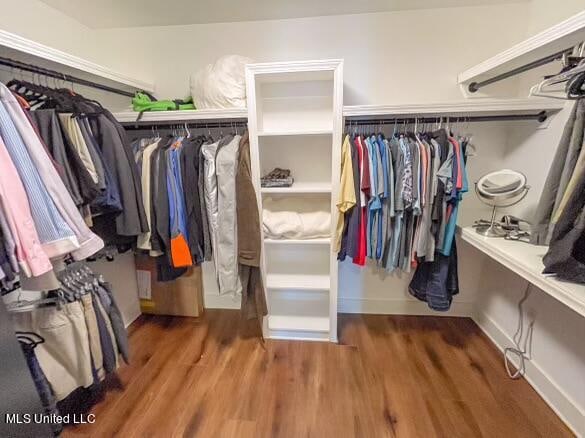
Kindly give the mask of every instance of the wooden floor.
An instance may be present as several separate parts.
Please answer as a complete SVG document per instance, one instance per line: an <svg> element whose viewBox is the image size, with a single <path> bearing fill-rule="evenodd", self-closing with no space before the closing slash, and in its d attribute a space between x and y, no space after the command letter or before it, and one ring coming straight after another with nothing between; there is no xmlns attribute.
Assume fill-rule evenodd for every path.
<svg viewBox="0 0 585 438"><path fill-rule="evenodd" d="M118 371L119 381L111 380L105 396L91 411L97 416L95 424L68 428L63 436L180 437L389 437L515 437L558 437L573 436L525 380L510 381L504 370L501 354L469 318L340 315L340 344L282 341L266 341L265 350L256 338L241 338L237 311L209 311L202 320L165 317L142 317L131 328L132 362Z"/></svg>

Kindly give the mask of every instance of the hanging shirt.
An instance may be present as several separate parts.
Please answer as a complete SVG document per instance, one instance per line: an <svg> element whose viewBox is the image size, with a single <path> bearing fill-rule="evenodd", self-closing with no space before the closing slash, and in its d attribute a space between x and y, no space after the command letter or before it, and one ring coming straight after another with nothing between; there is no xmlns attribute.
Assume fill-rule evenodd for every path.
<svg viewBox="0 0 585 438"><path fill-rule="evenodd" d="M367 206L366 194L362 185L364 180L365 164L365 156L366 152L361 141L361 137L355 137L354 142L358 151L358 161L360 177L360 196L360 215L358 233L356 237L358 241L358 254L353 258L353 263L361 266L365 265L366 253L366 222L367 218L366 214Z"/></svg>
<svg viewBox="0 0 585 438"><path fill-rule="evenodd" d="M150 230L139 235L137 239L137 248L145 250L152 250L151 239L152 222L151 217L151 165L152 161L151 158L152 154L159 145L161 139L157 138L143 150L141 163L142 162L141 176L142 188L142 197L149 229Z"/></svg>
<svg viewBox="0 0 585 438"><path fill-rule="evenodd" d="M0 106L0 134L12 161L17 170L27 194L31 209L32 216L40 241L43 245L43 249L49 258L62 256L78 248L79 244L72 230L59 212L42 179L38 169L35 165L13 121L2 102ZM52 166L50 160L48 164Z"/></svg>
<svg viewBox="0 0 585 438"><path fill-rule="evenodd" d="M185 206L181 177L180 164L180 155L182 138L178 138L166 152L167 156L167 188L169 200L169 211L171 246L171 256L174 268L191 266L193 263L188 244L188 234L186 221Z"/></svg>
<svg viewBox="0 0 585 438"><path fill-rule="evenodd" d="M339 252L341 245L341 238L344 226L345 213L351 209L356 203L353 169L349 136L346 135L342 144L341 159L341 172L338 201L336 205L338 210L338 216L334 239L334 251Z"/></svg>

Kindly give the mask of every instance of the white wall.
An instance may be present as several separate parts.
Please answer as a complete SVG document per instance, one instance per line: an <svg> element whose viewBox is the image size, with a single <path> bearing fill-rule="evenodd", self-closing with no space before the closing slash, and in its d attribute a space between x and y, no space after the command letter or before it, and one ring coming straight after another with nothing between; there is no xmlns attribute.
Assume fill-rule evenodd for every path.
<svg viewBox="0 0 585 438"><path fill-rule="evenodd" d="M189 75L221 56L234 53L250 57L257 61L344 58L344 104L404 103L432 102L462 99L456 80L457 73L523 38L528 24L516 19L528 13L528 3L506 5L411 11L284 20L183 26L100 30L101 36L111 42L122 41L139 51L149 51L141 56L144 67L153 73L159 97L180 97L189 94ZM357 287L341 287L340 294L343 310L376 309L380 302L398 312L405 306L424 313L425 303L414 302L405 294L408 277L382 279L374 269L360 270L347 263L340 268L343 282ZM238 306L231 297L217 297L217 290L211 266L204 266L204 280L207 305ZM485 128L477 127L487 134L483 136L477 134L486 151L498 150L506 143L502 130L495 135ZM467 313L473 297L463 292L457 299L465 303L456 313ZM493 33L493 24L499 22L499 32ZM458 24L465 23L465 32Z"/></svg>
<svg viewBox="0 0 585 438"><path fill-rule="evenodd" d="M98 64L130 77L149 82L153 82L150 70L144 69L138 61L146 52L142 50L135 51L133 47L107 38L103 38L101 34L66 15L37 0L22 0L16 1L0 0L0 30L7 31L50 47ZM113 109L124 109L130 106L130 98L102 92L75 84L74 89L89 98L94 98ZM15 58L26 62L30 57L23 57L19 53L0 47L0 55ZM61 67L59 71L79 76L83 78L96 79L67 68ZM5 80L13 77L13 71L3 71L0 79ZM33 60L36 64L50 68L54 68L54 64ZM102 80L101 82L118 87L125 88L119 84Z"/></svg>
<svg viewBox="0 0 585 438"><path fill-rule="evenodd" d="M528 14L528 3L505 5L408 11L284 20L181 26L102 30L101 35L112 43L121 42L135 48L148 48L148 53L143 55L144 68L152 71L160 96L181 97L189 93L188 80L190 74L225 54L238 54L250 57L259 62L268 61L344 58L344 104L358 104L444 101L462 99L456 83L457 73L523 38L527 30L527 21L517 19Z"/></svg>

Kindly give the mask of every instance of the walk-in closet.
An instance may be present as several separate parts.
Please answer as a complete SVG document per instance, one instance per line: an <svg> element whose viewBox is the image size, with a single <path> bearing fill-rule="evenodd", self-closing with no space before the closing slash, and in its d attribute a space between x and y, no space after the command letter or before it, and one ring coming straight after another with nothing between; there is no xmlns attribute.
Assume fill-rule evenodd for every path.
<svg viewBox="0 0 585 438"><path fill-rule="evenodd" d="M585 6L581 0L302 1L123 1L26 0L0 3L0 226L0 436L12 437L503 437L585 437Z"/></svg>

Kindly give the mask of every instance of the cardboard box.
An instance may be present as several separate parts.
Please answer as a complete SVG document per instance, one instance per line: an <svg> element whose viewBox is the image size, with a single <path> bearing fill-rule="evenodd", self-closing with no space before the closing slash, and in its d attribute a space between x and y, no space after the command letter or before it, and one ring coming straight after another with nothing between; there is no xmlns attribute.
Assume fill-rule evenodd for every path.
<svg viewBox="0 0 585 438"><path fill-rule="evenodd" d="M145 255L136 255L136 267L141 309L142 313L149 314L198 317L202 315L204 311L202 293L203 288L201 266L193 266L179 279L169 282L160 282L156 281L157 276L155 259Z"/></svg>

